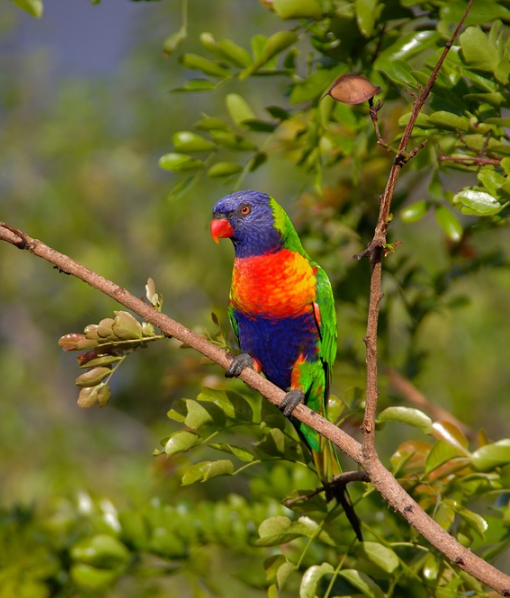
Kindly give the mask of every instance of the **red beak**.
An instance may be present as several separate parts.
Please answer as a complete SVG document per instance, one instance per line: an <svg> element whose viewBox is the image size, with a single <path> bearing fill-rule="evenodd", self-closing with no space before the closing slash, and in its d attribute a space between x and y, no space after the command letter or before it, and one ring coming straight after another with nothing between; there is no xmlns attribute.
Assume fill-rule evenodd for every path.
<svg viewBox="0 0 510 598"><path fill-rule="evenodd" d="M227 238L232 237L233 233L233 229L230 223L225 219L213 219L211 223L211 235L214 241L219 245L219 238Z"/></svg>

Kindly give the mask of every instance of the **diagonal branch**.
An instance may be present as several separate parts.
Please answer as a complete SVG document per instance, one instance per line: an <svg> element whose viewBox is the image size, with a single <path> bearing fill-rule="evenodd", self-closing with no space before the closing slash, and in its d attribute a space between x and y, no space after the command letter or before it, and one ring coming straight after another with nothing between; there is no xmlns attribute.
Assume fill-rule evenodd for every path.
<svg viewBox="0 0 510 598"><path fill-rule="evenodd" d="M327 420L301 403L293 412L293 416L316 430L334 443L367 471L372 485L387 501L392 508L398 511L433 545L455 564L482 582L505 596L510 596L510 576L505 575L461 545L440 526L428 516L425 512L407 493L377 458L373 463L366 457L359 442ZM0 222L0 239L47 261L62 272L72 275L112 298L122 305L162 330L165 335L174 337L190 346L225 369L230 365L231 357L220 348L136 297L123 288L48 246L7 224ZM278 407L286 393L250 369L245 369L240 376L243 381Z"/></svg>

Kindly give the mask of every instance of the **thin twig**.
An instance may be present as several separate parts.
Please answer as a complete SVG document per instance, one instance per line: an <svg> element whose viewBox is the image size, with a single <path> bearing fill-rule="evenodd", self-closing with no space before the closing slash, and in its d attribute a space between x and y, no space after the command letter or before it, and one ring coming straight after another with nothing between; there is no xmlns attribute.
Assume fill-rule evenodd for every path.
<svg viewBox="0 0 510 598"><path fill-rule="evenodd" d="M293 416L317 431L340 448L366 471L372 485L386 500L391 508L396 510L432 544L452 562L482 582L503 595L510 596L510 578L460 544L424 512L376 457L374 463L366 459L359 442L306 406L300 403L293 412ZM198 351L225 369L229 367L232 357L203 337L195 333L131 294L125 289L30 236L7 224L0 222L0 239L47 261L60 271L74 276L110 297L159 328L165 335L174 337ZM286 393L251 369L245 369L240 378L251 387L259 392L274 404L279 405Z"/></svg>
<svg viewBox="0 0 510 598"><path fill-rule="evenodd" d="M474 157L464 156L439 156L437 161L444 162L449 162L462 164L470 166L481 166L488 165L501 166L501 159L497 158Z"/></svg>

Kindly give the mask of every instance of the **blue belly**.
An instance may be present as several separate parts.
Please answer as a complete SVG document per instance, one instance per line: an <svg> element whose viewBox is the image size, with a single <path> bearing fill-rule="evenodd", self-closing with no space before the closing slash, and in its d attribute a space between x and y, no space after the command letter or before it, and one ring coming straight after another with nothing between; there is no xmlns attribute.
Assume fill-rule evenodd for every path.
<svg viewBox="0 0 510 598"><path fill-rule="evenodd" d="M297 359L302 355L309 362L318 361L319 335L315 318L312 311L293 318L276 319L250 318L242 313L234 310L235 317L239 327L239 339L242 352L246 352L260 363L264 374L268 379L283 390L288 390L290 386L292 370Z"/></svg>

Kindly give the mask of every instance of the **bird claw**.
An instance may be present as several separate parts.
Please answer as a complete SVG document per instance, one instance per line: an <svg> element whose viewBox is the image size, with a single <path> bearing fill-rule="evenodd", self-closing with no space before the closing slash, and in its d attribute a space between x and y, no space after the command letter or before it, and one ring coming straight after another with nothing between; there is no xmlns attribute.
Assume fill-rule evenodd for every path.
<svg viewBox="0 0 510 598"><path fill-rule="evenodd" d="M240 355L234 357L227 370L226 369L225 377L230 378L239 377L243 370L247 368L253 368L254 364L253 360L249 354L245 353L241 353Z"/></svg>
<svg viewBox="0 0 510 598"><path fill-rule="evenodd" d="M281 403L279 407L284 415L287 417L290 417L295 409L300 403L304 403L305 396L303 392L299 389L292 389L286 394Z"/></svg>

